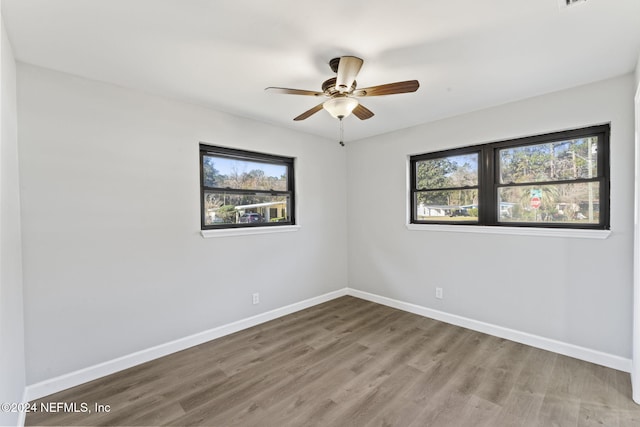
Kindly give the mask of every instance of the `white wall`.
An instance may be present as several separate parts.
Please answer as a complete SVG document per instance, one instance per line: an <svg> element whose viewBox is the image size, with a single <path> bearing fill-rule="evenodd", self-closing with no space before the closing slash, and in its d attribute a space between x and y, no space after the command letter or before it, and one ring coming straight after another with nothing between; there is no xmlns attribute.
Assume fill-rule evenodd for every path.
<svg viewBox="0 0 640 427"><path fill-rule="evenodd" d="M622 77L476 112L352 143L348 147L348 173L349 287L465 317L627 358L631 358L634 168L633 75ZM405 226L407 214L407 159L408 155L592 125L611 122L611 236L604 240L427 231L409 231ZM444 287L444 300L435 299L434 287Z"/></svg>
<svg viewBox="0 0 640 427"><path fill-rule="evenodd" d="M253 121L27 65L18 64L18 122L20 130L20 167L22 191L27 382L31 384L345 287L346 283L346 155L338 143ZM295 157L299 232L206 239L199 235L199 142L214 144ZM261 292L261 304L253 306L251 293Z"/></svg>
<svg viewBox="0 0 640 427"><path fill-rule="evenodd" d="M635 120L635 145L636 149L635 156L635 231L634 258L634 300L633 305L634 309L633 332L633 353L632 357L633 363L631 375L632 376L633 398L636 403L640 403L640 152L639 148L640 144L640 55L635 70Z"/></svg>
<svg viewBox="0 0 640 427"><path fill-rule="evenodd" d="M635 74L636 88L639 87L640 87L640 55L639 57L636 66L635 70Z"/></svg>
<svg viewBox="0 0 640 427"><path fill-rule="evenodd" d="M23 298L20 222L20 203L18 173L18 157L16 103L16 66L11 47L1 17L0 18L1 44L0 91L0 217L0 402L21 402L25 385ZM0 411L0 425L18 425L18 413L4 412Z"/></svg>

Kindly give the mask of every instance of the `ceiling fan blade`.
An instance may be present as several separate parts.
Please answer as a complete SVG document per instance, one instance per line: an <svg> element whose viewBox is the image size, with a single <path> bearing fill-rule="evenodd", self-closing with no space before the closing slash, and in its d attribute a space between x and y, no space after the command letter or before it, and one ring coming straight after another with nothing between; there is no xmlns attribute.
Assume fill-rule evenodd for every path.
<svg viewBox="0 0 640 427"><path fill-rule="evenodd" d="M366 120L374 116L374 113L365 107L361 104L358 104L352 112L353 114L361 120Z"/></svg>
<svg viewBox="0 0 640 427"><path fill-rule="evenodd" d="M264 89L267 91L283 94L301 95L312 96L323 96L326 95L322 92L318 92L307 90L294 89L277 87L268 87Z"/></svg>
<svg viewBox="0 0 640 427"><path fill-rule="evenodd" d="M348 92L351 88L363 64L363 60L353 56L344 56L340 58L337 72L336 89L342 93Z"/></svg>
<svg viewBox="0 0 640 427"><path fill-rule="evenodd" d="M301 114L293 119L295 121L299 121L304 120L314 114L323 109L323 103L321 103L310 109Z"/></svg>
<svg viewBox="0 0 640 427"><path fill-rule="evenodd" d="M353 92L353 96L363 97L364 96L378 96L404 93L415 92L419 87L419 82L416 80L409 80L411 81L406 81L386 84L367 88L359 89Z"/></svg>

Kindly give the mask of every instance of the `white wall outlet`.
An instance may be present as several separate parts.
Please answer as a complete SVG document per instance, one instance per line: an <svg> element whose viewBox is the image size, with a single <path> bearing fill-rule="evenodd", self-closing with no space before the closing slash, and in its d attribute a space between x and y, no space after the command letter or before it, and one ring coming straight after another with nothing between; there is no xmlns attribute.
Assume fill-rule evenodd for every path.
<svg viewBox="0 0 640 427"><path fill-rule="evenodd" d="M254 305L259 304L260 300L260 296L259 293L253 293L252 296L252 300Z"/></svg>
<svg viewBox="0 0 640 427"><path fill-rule="evenodd" d="M443 299L443 288L439 287L438 286L435 290L435 295L437 299Z"/></svg>

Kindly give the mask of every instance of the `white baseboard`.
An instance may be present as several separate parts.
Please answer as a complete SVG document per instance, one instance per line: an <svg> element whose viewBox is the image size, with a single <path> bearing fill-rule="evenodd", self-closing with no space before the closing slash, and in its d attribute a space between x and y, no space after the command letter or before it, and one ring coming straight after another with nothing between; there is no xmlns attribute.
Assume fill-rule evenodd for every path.
<svg viewBox="0 0 640 427"><path fill-rule="evenodd" d="M25 425L26 417L26 411L20 411L19 413L17 426L19 427L23 427ZM27 394L27 389L25 388L23 392L21 403L28 403Z"/></svg>
<svg viewBox="0 0 640 427"><path fill-rule="evenodd" d="M593 363L625 372L631 372L632 363L631 359L624 358L595 350L559 341L495 325L409 303L349 288L346 294L359 298L433 319L451 324L513 341Z"/></svg>
<svg viewBox="0 0 640 427"><path fill-rule="evenodd" d="M348 295L444 322L568 356L626 372L631 372L631 360L591 349L495 325L401 301L350 288L346 288L322 295L199 333L127 355L34 384L26 386L23 401L28 402L102 377L191 347L218 338L222 337L343 296ZM24 425L24 414L22 419L20 425Z"/></svg>
<svg viewBox="0 0 640 427"><path fill-rule="evenodd" d="M331 300L347 294L347 288L339 290L273 310L205 331L114 359L31 385L26 386L24 401L31 401L99 378L203 343L261 324L266 322Z"/></svg>

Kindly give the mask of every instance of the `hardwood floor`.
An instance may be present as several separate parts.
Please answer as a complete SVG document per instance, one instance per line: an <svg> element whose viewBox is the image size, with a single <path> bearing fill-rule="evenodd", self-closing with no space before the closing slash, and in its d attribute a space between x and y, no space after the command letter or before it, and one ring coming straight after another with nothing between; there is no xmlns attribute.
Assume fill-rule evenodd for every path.
<svg viewBox="0 0 640 427"><path fill-rule="evenodd" d="M80 412L85 405L92 412L27 413L26 425L136 426L140 425L201 426L448 426L640 426L640 407L632 402L629 374L425 318L351 297L343 297L329 302L46 397L34 403L75 403ZM110 405L110 412L95 412L95 404Z"/></svg>

